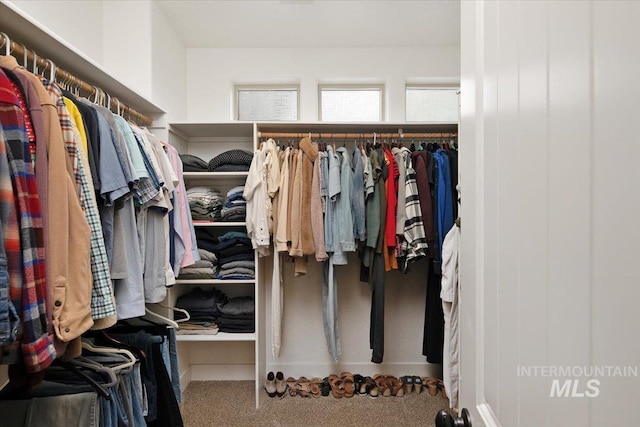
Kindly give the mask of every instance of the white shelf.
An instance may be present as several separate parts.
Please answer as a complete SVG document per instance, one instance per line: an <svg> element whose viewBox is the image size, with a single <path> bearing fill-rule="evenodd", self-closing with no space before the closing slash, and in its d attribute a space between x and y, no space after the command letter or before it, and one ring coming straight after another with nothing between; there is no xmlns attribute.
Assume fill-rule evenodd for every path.
<svg viewBox="0 0 640 427"><path fill-rule="evenodd" d="M234 284L254 284L256 283L255 279L240 280L232 279L228 280L218 279L176 279L176 285L199 285Z"/></svg>
<svg viewBox="0 0 640 427"><path fill-rule="evenodd" d="M251 122L237 122L215 123L174 122L170 123L172 131L176 131L190 138L204 138L220 136L227 138L253 138L254 124Z"/></svg>
<svg viewBox="0 0 640 427"><path fill-rule="evenodd" d="M183 177L186 179L199 179L222 178L246 178L248 175L248 171L240 171L238 172L183 172Z"/></svg>
<svg viewBox="0 0 640 427"><path fill-rule="evenodd" d="M176 334L176 340L186 342L256 342L256 333L232 333L218 332L217 334L205 335L186 335Z"/></svg>
<svg viewBox="0 0 640 427"><path fill-rule="evenodd" d="M246 222L232 222L210 221L202 222L198 220L193 220L194 227L246 227Z"/></svg>

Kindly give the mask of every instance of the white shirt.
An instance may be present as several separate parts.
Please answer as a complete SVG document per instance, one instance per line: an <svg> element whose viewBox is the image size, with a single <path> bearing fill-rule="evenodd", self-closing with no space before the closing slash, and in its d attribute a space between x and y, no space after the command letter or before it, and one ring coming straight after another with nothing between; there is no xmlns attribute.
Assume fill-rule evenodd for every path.
<svg viewBox="0 0 640 427"><path fill-rule="evenodd" d="M458 401L459 379L459 309L458 299L459 291L459 261L460 239L460 228L454 225L444 238L442 256L441 297L443 306L444 316L443 374L443 380L445 388L450 400L450 408L456 408Z"/></svg>

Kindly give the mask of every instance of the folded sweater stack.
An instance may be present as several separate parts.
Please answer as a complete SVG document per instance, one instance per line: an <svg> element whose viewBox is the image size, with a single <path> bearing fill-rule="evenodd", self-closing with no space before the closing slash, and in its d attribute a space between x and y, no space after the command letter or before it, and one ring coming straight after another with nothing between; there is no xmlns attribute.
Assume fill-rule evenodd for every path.
<svg viewBox="0 0 640 427"><path fill-rule="evenodd" d="M254 154L249 151L238 149L233 149L222 153L211 159L208 165L208 170L212 172L228 172L249 171L253 155Z"/></svg>
<svg viewBox="0 0 640 427"><path fill-rule="evenodd" d="M219 306L220 315L217 317L216 322L221 332L242 333L251 333L255 331L254 321L255 305L253 296L244 296L242 297L236 297L232 298L223 305Z"/></svg>
<svg viewBox="0 0 640 427"><path fill-rule="evenodd" d="M199 287L197 287L190 292L178 298L176 302L176 307L186 310L190 316L190 323L203 324L207 324L215 322L217 318L221 313L218 309L229 301L228 297L218 289L204 290ZM182 313L176 312L176 320L180 320Z"/></svg>
<svg viewBox="0 0 640 427"><path fill-rule="evenodd" d="M224 293L217 289L205 290L197 287L190 292L178 298L176 307L186 310L190 316L188 333L212 333L217 328L221 332L244 333L250 333L255 331L255 302L253 296L242 296L229 299ZM175 320L180 320L182 315L177 311ZM194 325L199 325L205 327L198 327Z"/></svg>
<svg viewBox="0 0 640 427"><path fill-rule="evenodd" d="M234 231L230 231L220 236L211 235L215 232L207 228L196 228L197 244L199 248L210 252L214 254L217 260L218 269L216 276L217 279L226 279L247 280L255 278L255 264L254 251L252 247L250 239L245 232Z"/></svg>
<svg viewBox="0 0 640 427"><path fill-rule="evenodd" d="M202 159L194 155L188 154L179 154L183 165L183 172L208 172L208 163Z"/></svg>

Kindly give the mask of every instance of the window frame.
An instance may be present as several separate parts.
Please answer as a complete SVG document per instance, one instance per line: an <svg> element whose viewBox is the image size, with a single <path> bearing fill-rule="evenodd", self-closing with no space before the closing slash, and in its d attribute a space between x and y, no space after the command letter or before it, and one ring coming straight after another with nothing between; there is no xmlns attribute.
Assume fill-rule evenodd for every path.
<svg viewBox="0 0 640 427"><path fill-rule="evenodd" d="M380 91L380 103L379 120L363 121L367 123L385 122L386 106L386 88L384 83L376 83L374 84L318 84L318 122L329 122L324 120L323 119L322 96L323 91ZM340 120L337 122L350 122L353 120Z"/></svg>

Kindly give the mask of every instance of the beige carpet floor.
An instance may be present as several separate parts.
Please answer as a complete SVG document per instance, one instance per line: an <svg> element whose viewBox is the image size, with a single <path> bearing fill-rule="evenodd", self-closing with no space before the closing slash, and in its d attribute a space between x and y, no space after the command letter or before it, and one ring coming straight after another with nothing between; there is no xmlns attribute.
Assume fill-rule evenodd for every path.
<svg viewBox="0 0 640 427"><path fill-rule="evenodd" d="M420 394L411 393L401 397L380 397L373 399L367 396L355 396L350 399L329 397L311 398L292 397L287 394L282 398L269 398L263 390L262 406L258 409L254 408L254 381L209 381L190 383L184 393L181 409L185 427L228 426L264 426L319 427L323 426L358 427L435 426L435 416L439 410L448 408L448 400L439 395L432 397L425 390Z"/></svg>

